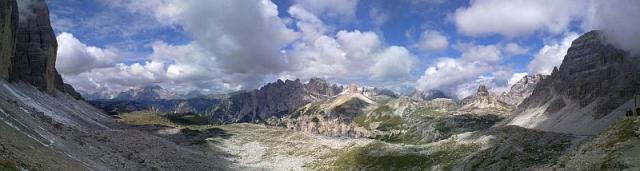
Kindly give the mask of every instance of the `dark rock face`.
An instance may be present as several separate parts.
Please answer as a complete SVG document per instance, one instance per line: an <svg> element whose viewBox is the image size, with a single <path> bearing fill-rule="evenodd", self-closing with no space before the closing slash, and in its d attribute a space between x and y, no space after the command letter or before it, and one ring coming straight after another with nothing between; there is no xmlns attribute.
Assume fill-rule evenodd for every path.
<svg viewBox="0 0 640 171"><path fill-rule="evenodd" d="M35 16L26 16L20 19L17 30L18 34L17 36L16 55L13 60L14 64L11 75L13 80L22 80L48 92L52 92L55 88L56 77L57 73L55 69L55 63L57 51L57 42L49 18L49 13L47 5L44 0L34 0L33 4L29 7L23 9L31 10L26 13L33 13Z"/></svg>
<svg viewBox="0 0 640 171"><path fill-rule="evenodd" d="M451 98L447 96L446 95L444 92L437 90L433 90L421 91L417 90L412 93L411 98L415 100L424 100L426 101L435 99L440 98Z"/></svg>
<svg viewBox="0 0 640 171"><path fill-rule="evenodd" d="M633 63L633 59L625 52L609 44L604 43L602 35L598 32L592 31L575 40L564 59L562 64L557 72L552 73L550 81L555 92L559 93L577 102L583 107L593 102L598 98L602 98L609 99L600 104L594 117L599 118L621 105L637 93L640 85L640 79L637 68Z"/></svg>
<svg viewBox="0 0 640 171"><path fill-rule="evenodd" d="M540 84L533 92L530 98L524 101L520 110L533 107L539 106L541 102L546 102L555 94L561 95L571 101L578 104L582 107L589 105L594 102L597 102L595 110L591 115L592 118L598 119L609 113L614 109L620 106L639 92L638 88L640 85L640 75L634 63L634 59L622 50L618 49L611 45L604 42L601 33L597 31L590 31L574 41L563 61L559 69L555 69L548 79L543 79Z"/></svg>
<svg viewBox="0 0 640 171"><path fill-rule="evenodd" d="M334 96L342 92L342 87L335 85L331 85L326 82L328 81L318 78L311 78L307 84L305 86L308 92L313 95L319 97L323 96L327 96L329 97Z"/></svg>
<svg viewBox="0 0 640 171"><path fill-rule="evenodd" d="M18 9L16 1L12 0L0 0L0 79L9 79L10 74L12 67L12 61L15 54L16 31L18 20Z"/></svg>
<svg viewBox="0 0 640 171"><path fill-rule="evenodd" d="M537 75L528 75L519 80L519 81L512 86L509 92L506 92L502 94L498 97L498 101L499 100L513 106L516 106L520 104L525 99L531 95L539 82L547 77L547 75L535 74Z"/></svg>
<svg viewBox="0 0 640 171"><path fill-rule="evenodd" d="M290 113L302 106L311 102L322 100L337 94L342 90L342 87L328 84L326 81L315 78L310 80L306 85L297 80L293 81L289 80L284 81L280 80L274 83L270 83L257 90L246 92L241 92L233 94L220 105L215 108L211 117L214 122L248 122L263 121L271 117L280 117Z"/></svg>
<svg viewBox="0 0 640 171"><path fill-rule="evenodd" d="M511 117L506 120L506 124L554 132L570 133L580 135L596 135L624 116L625 112L633 109L633 97L640 92L640 74L638 66L639 57L634 57L622 50L618 49L605 41L603 35L597 31L591 31L574 40L559 68L555 68L550 76L540 81L532 94L520 104Z"/></svg>
<svg viewBox="0 0 640 171"><path fill-rule="evenodd" d="M55 68L55 63L57 52L57 41L53 32L49 19L49 13L47 5L44 0L33 0L32 3L23 3L31 6L18 8L18 1L10 0L0 0L0 79L9 79L13 81L23 81L34 86L51 93L56 89L70 95L79 100L83 100L82 96L70 85L64 83L61 77Z"/></svg>

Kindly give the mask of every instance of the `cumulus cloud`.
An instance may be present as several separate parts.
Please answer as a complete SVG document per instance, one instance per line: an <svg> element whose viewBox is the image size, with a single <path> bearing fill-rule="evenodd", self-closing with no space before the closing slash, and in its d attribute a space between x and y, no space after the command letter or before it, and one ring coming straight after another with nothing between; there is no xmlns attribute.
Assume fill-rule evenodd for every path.
<svg viewBox="0 0 640 171"><path fill-rule="evenodd" d="M520 72L522 73L513 73L511 78L508 81L508 86L510 87L517 83L519 81L523 78L529 74L525 72Z"/></svg>
<svg viewBox="0 0 640 171"><path fill-rule="evenodd" d="M553 41L549 43L542 47L534 57L532 61L528 65L529 73L536 74L549 74L552 72L553 68L559 66L562 62L567 51L570 47L572 42L580 36L576 33L567 33L562 40L558 41Z"/></svg>
<svg viewBox="0 0 640 171"><path fill-rule="evenodd" d="M56 37L59 44L58 50L58 54L56 62L56 67L59 72L64 75L76 75L80 73L89 71L96 68L100 68L111 67L118 63L120 59L118 55L114 51L86 45L76 38L71 33L63 32Z"/></svg>
<svg viewBox="0 0 640 171"><path fill-rule="evenodd" d="M438 59L426 69L424 73L416 83L417 89L422 90L438 89L461 98L465 97L470 92L475 92L473 87L477 88L480 83L486 83L486 81L478 81L479 79L484 80L492 80L491 84L500 91L504 90L507 85L507 81L513 72L505 69L508 67L502 66L505 57L499 45L468 45L459 48L462 53L458 58L443 57Z"/></svg>
<svg viewBox="0 0 640 171"><path fill-rule="evenodd" d="M381 80L395 81L400 80L404 78L410 77L411 69L416 63L417 59L404 47L392 46L377 54L376 58L378 58L374 65L372 66L370 71L373 78Z"/></svg>
<svg viewBox="0 0 640 171"><path fill-rule="evenodd" d="M331 19L340 19L342 18L347 19L351 19L355 18L357 8L358 0L295 0L295 4L297 4L316 15L317 16L325 16Z"/></svg>
<svg viewBox="0 0 640 171"><path fill-rule="evenodd" d="M425 30L425 31L421 33L420 39L414 46L420 50L424 53L428 53L437 52L441 51L446 50L449 44L448 38L441 33L437 31L431 30Z"/></svg>
<svg viewBox="0 0 640 171"><path fill-rule="evenodd" d="M521 55L526 54L529 52L529 49L521 46L515 43L507 43L503 48L506 55L511 56Z"/></svg>
<svg viewBox="0 0 640 171"><path fill-rule="evenodd" d="M579 0L566 0L562 1L552 0L541 0L537 1L521 0L512 0L508 1L498 0L472 0L468 7L462 7L456 10L452 17L457 27L458 31L466 35L477 36L492 34L498 34L509 37L514 37L526 35L539 31L555 34L561 33L568 27L570 23L584 15L584 10L587 4Z"/></svg>
<svg viewBox="0 0 640 171"><path fill-rule="evenodd" d="M640 1L632 0L620 0L600 1L590 0L591 6L585 23L586 29L597 29L603 31L608 41L614 45L637 55L640 55L640 20L633 17L640 16Z"/></svg>

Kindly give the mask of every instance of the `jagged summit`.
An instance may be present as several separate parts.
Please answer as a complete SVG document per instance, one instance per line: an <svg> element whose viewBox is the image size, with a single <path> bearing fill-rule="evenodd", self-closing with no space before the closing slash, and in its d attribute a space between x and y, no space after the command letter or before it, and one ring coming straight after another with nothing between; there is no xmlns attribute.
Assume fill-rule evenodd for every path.
<svg viewBox="0 0 640 171"><path fill-rule="evenodd" d="M528 97L533 93L533 91L541 80L547 78L549 75L536 74L534 75L529 75L525 76L512 86L509 91L501 94L497 99L501 101L513 106L517 106Z"/></svg>
<svg viewBox="0 0 640 171"><path fill-rule="evenodd" d="M509 124L549 131L569 133L584 135L594 135L602 130L622 116L624 112L631 109L632 102L628 102L634 95L639 93L640 79L635 57L631 57L628 53L605 42L601 33L597 31L590 31L573 41L560 67L555 69L548 78L542 79L533 92L531 96L522 102L507 123Z"/></svg>
<svg viewBox="0 0 640 171"><path fill-rule="evenodd" d="M329 98L335 96L337 92L343 91L342 86L331 85L324 80L317 78L313 78L306 84L302 83L299 79L282 81L278 79L276 82L267 84L259 89L251 91L238 92L230 95L222 105L217 106L212 115L213 120L224 123L229 122L245 122L262 121L274 116L279 117L289 113L302 106L309 103Z"/></svg>
<svg viewBox="0 0 640 171"><path fill-rule="evenodd" d="M503 102L498 100L494 95L489 92L488 88L484 85L480 85L477 90L475 94L462 100L461 102L462 106L459 110L461 111L465 111L478 114L490 114L503 115L507 113L511 110L511 106Z"/></svg>

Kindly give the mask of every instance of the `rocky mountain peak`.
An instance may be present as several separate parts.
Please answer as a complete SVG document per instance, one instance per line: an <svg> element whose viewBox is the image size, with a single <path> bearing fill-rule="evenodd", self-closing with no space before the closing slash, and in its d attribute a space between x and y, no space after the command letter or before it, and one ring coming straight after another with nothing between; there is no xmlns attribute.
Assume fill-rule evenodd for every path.
<svg viewBox="0 0 640 171"><path fill-rule="evenodd" d="M479 114L489 114L487 113L496 114L506 114L511 108L511 106L503 102L498 100L498 98L493 95L489 92L489 88L484 85L479 85L476 94L469 97L465 98L460 102L462 106L459 110Z"/></svg>
<svg viewBox="0 0 640 171"><path fill-rule="evenodd" d="M498 101L499 100L506 103L510 105L516 106L520 104L525 99L530 96L537 85L541 80L547 77L547 75L537 74L533 75L529 75L525 76L512 86L508 92L504 92L498 97Z"/></svg>
<svg viewBox="0 0 640 171"><path fill-rule="evenodd" d="M351 94L355 94L359 93L357 84L356 83L352 83L352 85L351 83L347 89L346 93Z"/></svg>
<svg viewBox="0 0 640 171"><path fill-rule="evenodd" d="M539 82L531 96L522 102L514 113L514 117L509 120L509 124L549 131L579 134L584 135L592 135L601 131L624 114L629 108L624 106L634 95L639 93L640 79L636 61L638 57L632 57L628 53L613 46L605 41L603 35L598 31L590 31L573 41L559 68L555 68L551 75ZM622 108L626 109L616 110Z"/></svg>
<svg viewBox="0 0 640 171"><path fill-rule="evenodd" d="M342 91L342 87L340 87L334 84L334 85L329 84L326 80L318 78L311 78L307 84L305 86L308 92L316 96L324 96L329 97L334 96L338 94Z"/></svg>
<svg viewBox="0 0 640 171"><path fill-rule="evenodd" d="M484 85L480 85L477 90L477 91L475 95L477 97L485 96L489 96L490 95L488 90L486 86Z"/></svg>

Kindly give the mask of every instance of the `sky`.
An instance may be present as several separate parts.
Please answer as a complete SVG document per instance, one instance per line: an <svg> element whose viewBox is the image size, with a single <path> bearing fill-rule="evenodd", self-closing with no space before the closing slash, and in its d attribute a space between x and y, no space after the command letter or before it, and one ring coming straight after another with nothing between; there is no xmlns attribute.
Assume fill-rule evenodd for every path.
<svg viewBox="0 0 640 171"><path fill-rule="evenodd" d="M325 78L333 83L380 87L406 93L415 90L441 90L453 97L462 98L474 93L478 85L487 85L495 92L506 91L523 76L533 74L549 74L555 66L559 66L572 41L585 32L596 29L603 30L611 44L635 54L640 46L640 23L632 16L640 16L640 2L633 0L598 1L594 0L401 0L394 1L380 0L93 0L50 0L49 4L52 22L59 45L56 67L65 81L84 94L106 94L143 86L156 85L181 93L196 91L208 94L254 89L278 79L299 79L305 81L313 77Z"/></svg>

